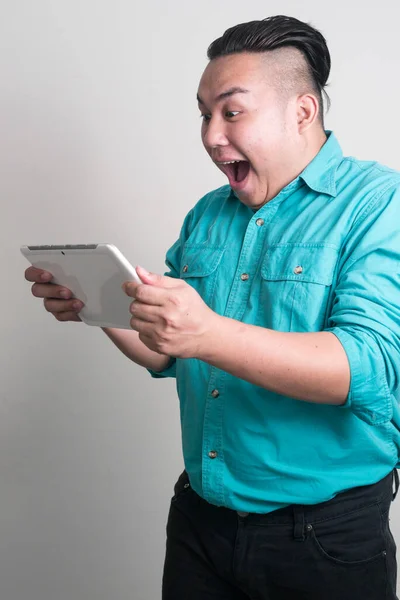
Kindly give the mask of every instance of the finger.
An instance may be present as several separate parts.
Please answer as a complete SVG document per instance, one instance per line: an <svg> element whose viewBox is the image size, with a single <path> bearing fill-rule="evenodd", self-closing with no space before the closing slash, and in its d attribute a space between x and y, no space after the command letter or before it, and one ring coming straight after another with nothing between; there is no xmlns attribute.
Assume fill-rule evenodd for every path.
<svg viewBox="0 0 400 600"><path fill-rule="evenodd" d="M137 300L132 302L130 306L130 311L132 315L136 318L149 323L154 323L160 320L160 307L156 306L145 304Z"/></svg>
<svg viewBox="0 0 400 600"><path fill-rule="evenodd" d="M150 349L160 354L163 354L159 352L156 345L151 337L143 334L139 333L139 339Z"/></svg>
<svg viewBox="0 0 400 600"><path fill-rule="evenodd" d="M52 283L42 284L35 283L31 289L32 293L35 297L44 298L61 298L68 299L72 297L72 293L69 289Z"/></svg>
<svg viewBox="0 0 400 600"><path fill-rule="evenodd" d="M137 288L135 292L135 299L145 304L156 306L162 306L166 303L169 292L167 290L150 285L144 284L140 284Z"/></svg>
<svg viewBox="0 0 400 600"><path fill-rule="evenodd" d="M75 299L68 301L62 300L58 300L46 298L44 301L44 306L47 311L53 313L62 313L67 312L76 314L78 312L83 308L83 303L80 301Z"/></svg>
<svg viewBox="0 0 400 600"><path fill-rule="evenodd" d="M55 317L57 321L61 322L72 321L76 322L80 322L82 321L80 317L74 312L64 312L60 313L55 313L54 316Z"/></svg>
<svg viewBox="0 0 400 600"><path fill-rule="evenodd" d="M138 266L136 268L137 273L142 281L146 284L153 285L161 287L170 288L175 287L178 279L168 276L160 275L155 273L149 272L142 267Z"/></svg>
<svg viewBox="0 0 400 600"><path fill-rule="evenodd" d="M127 281L123 283L122 288L124 292L124 293L133 298L135 298L137 288L142 284L132 281Z"/></svg>
<svg viewBox="0 0 400 600"><path fill-rule="evenodd" d="M130 321L130 324L131 328L143 335L150 336L154 330L154 325L145 321L135 318L137 317L132 317Z"/></svg>
<svg viewBox="0 0 400 600"><path fill-rule="evenodd" d="M28 281L33 282L50 281L52 278L52 274L42 269L40 269L36 268L32 266L28 268L27 268L25 272L25 279Z"/></svg>

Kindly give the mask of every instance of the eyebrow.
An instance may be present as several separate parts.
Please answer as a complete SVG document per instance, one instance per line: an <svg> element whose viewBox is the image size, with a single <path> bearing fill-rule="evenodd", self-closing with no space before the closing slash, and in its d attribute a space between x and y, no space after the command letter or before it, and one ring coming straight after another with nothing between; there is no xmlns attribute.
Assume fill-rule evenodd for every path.
<svg viewBox="0 0 400 600"><path fill-rule="evenodd" d="M244 88L235 86L236 87L232 87L218 95L214 101L218 102L224 99L240 93L245 94L249 92L249 90L245 89ZM198 94L197 95L197 100L199 104L204 105L206 105L205 104Z"/></svg>

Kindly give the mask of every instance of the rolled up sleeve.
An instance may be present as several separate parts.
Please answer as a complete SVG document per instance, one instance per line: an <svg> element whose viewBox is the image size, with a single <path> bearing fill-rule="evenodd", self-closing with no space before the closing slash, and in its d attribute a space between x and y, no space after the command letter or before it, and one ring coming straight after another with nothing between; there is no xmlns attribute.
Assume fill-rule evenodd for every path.
<svg viewBox="0 0 400 600"><path fill-rule="evenodd" d="M334 334L341 343L346 353L350 369L350 389L343 408L350 409L360 418L370 424L377 425L390 421L393 413L393 403L399 401L400 361L400 182L397 180L371 200L364 212L353 226L346 242L339 266L338 278L334 293L332 309L326 330Z"/></svg>

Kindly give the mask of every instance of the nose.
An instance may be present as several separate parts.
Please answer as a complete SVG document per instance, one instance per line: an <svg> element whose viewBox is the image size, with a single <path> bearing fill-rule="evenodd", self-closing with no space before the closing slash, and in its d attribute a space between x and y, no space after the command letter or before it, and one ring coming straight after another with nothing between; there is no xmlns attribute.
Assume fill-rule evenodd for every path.
<svg viewBox="0 0 400 600"><path fill-rule="evenodd" d="M221 146L226 146L230 144L226 136L226 133L222 122L212 117L209 122L203 126L203 143L206 148L210 153L214 147L215 148Z"/></svg>

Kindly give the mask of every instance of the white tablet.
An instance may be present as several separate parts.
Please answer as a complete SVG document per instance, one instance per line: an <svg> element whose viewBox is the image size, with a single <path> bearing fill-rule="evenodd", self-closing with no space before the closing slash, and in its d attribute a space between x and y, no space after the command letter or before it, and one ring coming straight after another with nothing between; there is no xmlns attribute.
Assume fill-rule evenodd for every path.
<svg viewBox="0 0 400 600"><path fill-rule="evenodd" d="M131 329L130 324L131 314L129 310L130 305L133 300L124 293L121 287L124 282L129 281L141 282L134 268L118 249L112 244L100 243L83 245L21 246L21 252L33 266L50 272L53 276L52 282L66 287L71 290L74 296L83 302L84 306L79 315L83 322L91 326Z"/></svg>

